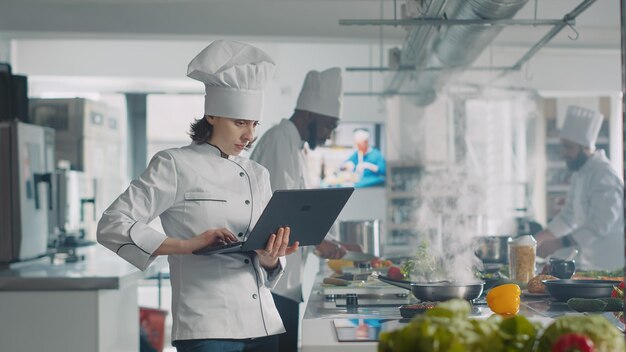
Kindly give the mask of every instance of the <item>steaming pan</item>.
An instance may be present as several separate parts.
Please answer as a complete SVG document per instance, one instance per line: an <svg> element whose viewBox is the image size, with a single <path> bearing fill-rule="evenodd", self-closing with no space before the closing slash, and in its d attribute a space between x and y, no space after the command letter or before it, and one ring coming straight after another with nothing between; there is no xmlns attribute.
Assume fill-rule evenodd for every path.
<svg viewBox="0 0 626 352"><path fill-rule="evenodd" d="M380 275L376 277L381 281L396 286L404 288L411 291L416 298L421 301L443 301L455 298L459 298L467 300L473 300L479 297L483 293L484 282L481 281L473 283L456 283L445 281L429 283L418 283L402 280L395 280L385 276Z"/></svg>

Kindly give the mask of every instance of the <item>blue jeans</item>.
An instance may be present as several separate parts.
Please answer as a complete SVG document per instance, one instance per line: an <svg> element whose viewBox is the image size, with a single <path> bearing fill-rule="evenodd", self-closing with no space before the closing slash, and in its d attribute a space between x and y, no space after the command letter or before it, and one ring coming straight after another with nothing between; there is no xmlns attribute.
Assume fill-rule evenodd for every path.
<svg viewBox="0 0 626 352"><path fill-rule="evenodd" d="M174 348L175 346L178 352L273 352L277 350L277 339L275 335L250 339L205 339L183 340L178 340L173 342Z"/></svg>

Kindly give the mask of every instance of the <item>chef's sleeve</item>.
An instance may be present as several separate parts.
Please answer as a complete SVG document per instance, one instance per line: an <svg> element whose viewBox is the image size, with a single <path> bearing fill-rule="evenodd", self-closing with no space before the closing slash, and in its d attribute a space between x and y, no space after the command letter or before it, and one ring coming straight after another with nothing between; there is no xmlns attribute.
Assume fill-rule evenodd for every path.
<svg viewBox="0 0 626 352"><path fill-rule="evenodd" d="M287 141L283 139L273 139L265 138L262 143L258 144L251 156L251 158L266 168L269 172L270 181L272 190L287 189L293 189L298 188L298 178L300 174L299 169L299 149L294 150L294 147Z"/></svg>
<svg viewBox="0 0 626 352"><path fill-rule="evenodd" d="M163 151L156 154L150 162L148 167L138 179L132 181L129 187L105 211L98 225L97 236L98 242L114 252L140 270L144 270L157 258L153 254L168 237L148 225L151 221L169 208L174 202L176 194L177 182L175 161L168 152Z"/></svg>
<svg viewBox="0 0 626 352"><path fill-rule="evenodd" d="M286 257L282 256L284 257L279 257L279 263L277 267L269 270L265 269L261 271L265 274L263 274L264 281L264 285L270 289L273 289L276 285L278 281L285 272L286 262Z"/></svg>
<svg viewBox="0 0 626 352"><path fill-rule="evenodd" d="M590 189L588 193L590 202L586 211L585 221L576 230L572 232L572 236L578 245L583 247L588 245L608 234L617 221L623 216L623 186L618 178L611 173L607 172L602 175L597 175L591 178Z"/></svg>
<svg viewBox="0 0 626 352"><path fill-rule="evenodd" d="M376 155L376 159L374 163L378 166L378 171L375 173L382 176L386 176L386 161L384 157L380 151L376 150L377 151Z"/></svg>

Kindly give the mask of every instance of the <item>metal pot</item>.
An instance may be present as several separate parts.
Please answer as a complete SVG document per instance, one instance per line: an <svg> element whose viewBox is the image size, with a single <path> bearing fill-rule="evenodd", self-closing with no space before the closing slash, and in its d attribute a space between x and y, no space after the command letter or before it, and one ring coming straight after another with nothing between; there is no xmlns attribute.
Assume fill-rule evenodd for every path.
<svg viewBox="0 0 626 352"><path fill-rule="evenodd" d="M486 236L477 238L475 253L484 263L495 263L508 264L508 242L511 237L506 235L504 236Z"/></svg>
<svg viewBox="0 0 626 352"><path fill-rule="evenodd" d="M401 280L396 280L383 276L376 276L381 281L396 286L410 290L417 299L421 301L443 301L455 298L459 298L471 301L479 297L483 293L484 282L478 282L465 284L449 282L445 281L441 282L427 283L417 283Z"/></svg>
<svg viewBox="0 0 626 352"><path fill-rule="evenodd" d="M346 243L351 243L360 245L364 253L368 253L375 256L380 257L380 220L344 221L340 222L339 227L340 232L339 233L340 241Z"/></svg>

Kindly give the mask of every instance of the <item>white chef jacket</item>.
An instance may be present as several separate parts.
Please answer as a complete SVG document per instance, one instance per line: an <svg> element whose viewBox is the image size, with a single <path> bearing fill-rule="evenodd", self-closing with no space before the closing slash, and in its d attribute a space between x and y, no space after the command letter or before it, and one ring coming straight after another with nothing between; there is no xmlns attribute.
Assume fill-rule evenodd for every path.
<svg viewBox="0 0 626 352"><path fill-rule="evenodd" d="M262 137L256 142L256 146L250 158L267 168L270 174L270 181L273 190L286 189L306 189L306 164L303 152L303 142L295 125L289 119L283 119L280 123L274 126L264 133ZM302 301L302 290L301 283L304 266L305 248L301 248L296 252L286 257L287 263L284 275L272 291L282 296L298 302Z"/></svg>
<svg viewBox="0 0 626 352"><path fill-rule="evenodd" d="M617 173L611 166L602 149L594 153L579 170L573 173L570 186L564 206L554 219L547 226L550 231L558 237L562 237L570 233L578 245L580 254L577 260L577 267L586 269L605 270L621 269L624 265L624 248L623 183Z"/></svg>
<svg viewBox="0 0 626 352"><path fill-rule="evenodd" d="M239 157L222 158L218 149L210 144L192 144L185 147L161 151L155 155L140 178L132 182L127 190L115 200L105 212L98 225L98 241L143 271L156 257L152 254L168 236L183 239L188 239L209 229L225 227L242 239L251 230L271 196L268 171L253 161ZM172 288L173 340L212 338L230 338L234 339L266 336L281 333L285 331L270 291L282 274L285 263L285 257L279 258L279 269L269 272L262 268L255 253L233 253L204 256L186 255L168 255ZM160 216L165 235L153 229L147 224L156 217Z"/></svg>

